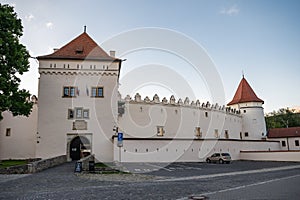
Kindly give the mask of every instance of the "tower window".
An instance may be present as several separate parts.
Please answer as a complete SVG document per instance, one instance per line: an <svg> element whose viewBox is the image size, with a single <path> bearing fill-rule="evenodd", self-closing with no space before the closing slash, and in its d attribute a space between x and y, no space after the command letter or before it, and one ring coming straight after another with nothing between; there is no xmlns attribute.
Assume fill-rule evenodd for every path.
<svg viewBox="0 0 300 200"><path fill-rule="evenodd" d="M249 133L247 132L245 132L245 137L249 137Z"/></svg>
<svg viewBox="0 0 300 200"><path fill-rule="evenodd" d="M244 113L246 113L246 110L243 110Z"/></svg>
<svg viewBox="0 0 300 200"><path fill-rule="evenodd" d="M6 135L7 137L11 136L11 128L7 128L6 131Z"/></svg>
<svg viewBox="0 0 300 200"><path fill-rule="evenodd" d="M208 117L208 112L205 112L205 117Z"/></svg>
<svg viewBox="0 0 300 200"><path fill-rule="evenodd" d="M63 87L63 97L76 97L76 93L77 89L78 88L70 86L67 86Z"/></svg>
<svg viewBox="0 0 300 200"><path fill-rule="evenodd" d="M74 117L74 110L72 109L68 109L68 119L73 119Z"/></svg>
<svg viewBox="0 0 300 200"><path fill-rule="evenodd" d="M89 117L89 110L88 109L84 109L83 112L83 118L88 119Z"/></svg>
<svg viewBox="0 0 300 200"><path fill-rule="evenodd" d="M92 87L91 92L92 92L91 96L94 97L104 97L104 96L103 92L104 94L103 87Z"/></svg>

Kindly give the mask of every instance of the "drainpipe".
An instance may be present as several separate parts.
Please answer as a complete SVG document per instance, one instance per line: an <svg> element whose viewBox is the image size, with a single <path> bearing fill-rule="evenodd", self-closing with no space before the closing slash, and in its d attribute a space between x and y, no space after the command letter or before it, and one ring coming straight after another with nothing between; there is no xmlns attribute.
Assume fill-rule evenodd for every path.
<svg viewBox="0 0 300 200"><path fill-rule="evenodd" d="M287 136L287 142L288 152L290 150L289 145L289 141Z"/></svg>

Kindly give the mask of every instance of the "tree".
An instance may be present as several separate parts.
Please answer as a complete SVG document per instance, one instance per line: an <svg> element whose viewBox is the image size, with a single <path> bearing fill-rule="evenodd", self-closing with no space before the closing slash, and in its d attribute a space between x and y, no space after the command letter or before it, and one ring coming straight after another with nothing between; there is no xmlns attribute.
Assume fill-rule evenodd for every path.
<svg viewBox="0 0 300 200"><path fill-rule="evenodd" d="M29 62L28 60L30 56L24 45L20 44L19 39L22 35L23 27L21 23L21 20L17 18L17 15L14 11L13 7L8 5L4 5L0 4L0 120L3 120L2 113L4 111L11 111L14 116L19 115L23 115L27 116L30 114L33 104L29 101L30 95L29 91L23 89L19 89L20 80L19 76L21 75L29 69Z"/></svg>
<svg viewBox="0 0 300 200"><path fill-rule="evenodd" d="M274 111L266 115L266 119L267 129L274 128L283 128L300 126L300 113L294 113L294 111L287 108L286 109L282 108L277 111Z"/></svg>

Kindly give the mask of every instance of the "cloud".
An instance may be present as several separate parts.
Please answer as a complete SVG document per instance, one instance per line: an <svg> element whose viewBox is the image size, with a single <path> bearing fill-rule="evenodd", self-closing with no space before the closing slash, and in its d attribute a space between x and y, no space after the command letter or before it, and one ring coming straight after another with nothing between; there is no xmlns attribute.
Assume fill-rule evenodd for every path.
<svg viewBox="0 0 300 200"><path fill-rule="evenodd" d="M31 20L35 18L32 14L28 14L30 15L26 15L25 18L29 23Z"/></svg>
<svg viewBox="0 0 300 200"><path fill-rule="evenodd" d="M239 14L240 10L236 5L235 5L231 6L232 7L225 9L224 7L220 12L220 13L225 15L234 16Z"/></svg>
<svg viewBox="0 0 300 200"><path fill-rule="evenodd" d="M47 21L46 26L48 29L52 29L54 24L52 22L48 22Z"/></svg>

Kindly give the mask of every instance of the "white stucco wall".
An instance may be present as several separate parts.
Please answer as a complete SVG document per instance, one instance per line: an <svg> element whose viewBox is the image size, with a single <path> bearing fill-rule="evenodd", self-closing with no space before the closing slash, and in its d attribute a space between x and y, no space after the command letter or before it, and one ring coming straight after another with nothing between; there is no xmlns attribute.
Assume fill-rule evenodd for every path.
<svg viewBox="0 0 300 200"><path fill-rule="evenodd" d="M242 130L242 119L241 115L230 112L225 109L220 109L220 107L215 108L189 105L184 105L147 102L143 101L139 102L133 100L125 102L125 113L121 116L119 116L118 124L119 130L124 133L124 137L141 137L139 138L154 137L159 138L162 136L157 136L157 126L163 126L165 133L163 138L196 138L196 127L200 127L202 134L202 138L225 138L225 129L228 133L229 139L240 139L240 133ZM217 129L218 135L215 134Z"/></svg>
<svg viewBox="0 0 300 200"><path fill-rule="evenodd" d="M107 66L105 62L97 61L89 61L77 62L79 66L83 65L83 69L77 69L76 62L70 61L70 69L63 68L64 63L66 66L69 62L65 60L60 61L50 60L45 61L41 60L40 62L39 99L38 132L40 136L39 142L37 145L36 157L47 158L59 155L66 155L67 153L69 135L91 134L93 139L91 142L92 151L96 156L99 161L112 161L113 154L111 137L113 133L113 126L116 124L114 115L117 113L117 88L119 63L111 63ZM68 109L74 109L78 107L85 109L89 109L89 119L81 119L87 122L87 130L73 130L73 123L76 119L68 119ZM63 86L73 86L77 87L79 91L76 97L72 98L63 97ZM104 98L95 98L91 97L91 87L102 86L104 93ZM97 69L97 66L106 66L104 71L101 67ZM52 68L48 67L52 62ZM53 68L56 62L56 69ZM90 65L93 65L91 70ZM94 70L94 64L96 67Z"/></svg>
<svg viewBox="0 0 300 200"><path fill-rule="evenodd" d="M117 147L117 145L114 146L114 161L129 162L200 162L204 162L206 157L216 152L227 152L231 154L233 160L237 160L242 159L240 156L240 151L245 151L258 150L263 151L274 150L278 150L280 146L279 142L254 141L237 140L166 140L133 139L127 140L125 139L123 142L123 147ZM117 144L117 138L115 138L115 144Z"/></svg>
<svg viewBox="0 0 300 200"><path fill-rule="evenodd" d="M273 152L271 151L269 152L241 152L240 157L240 159L245 160L268 161L281 161L296 162L300 162L300 151L277 151Z"/></svg>
<svg viewBox="0 0 300 200"><path fill-rule="evenodd" d="M258 139L266 138L267 131L266 130L266 125L264 115L264 110L261 102L249 102L245 103L241 103L233 105L230 106L233 108L240 109L243 120L242 123L243 123L242 130L242 137L245 139ZM248 133L248 137L246 136L245 135L246 131Z"/></svg>
<svg viewBox="0 0 300 200"><path fill-rule="evenodd" d="M34 104L31 113L29 117L22 116L18 116L14 117L10 112L6 111L2 113L4 119L0 123L0 159L22 159L35 158L35 152L37 133L37 115L38 111L37 104ZM11 130L11 135L6 137L6 131L9 127Z"/></svg>

